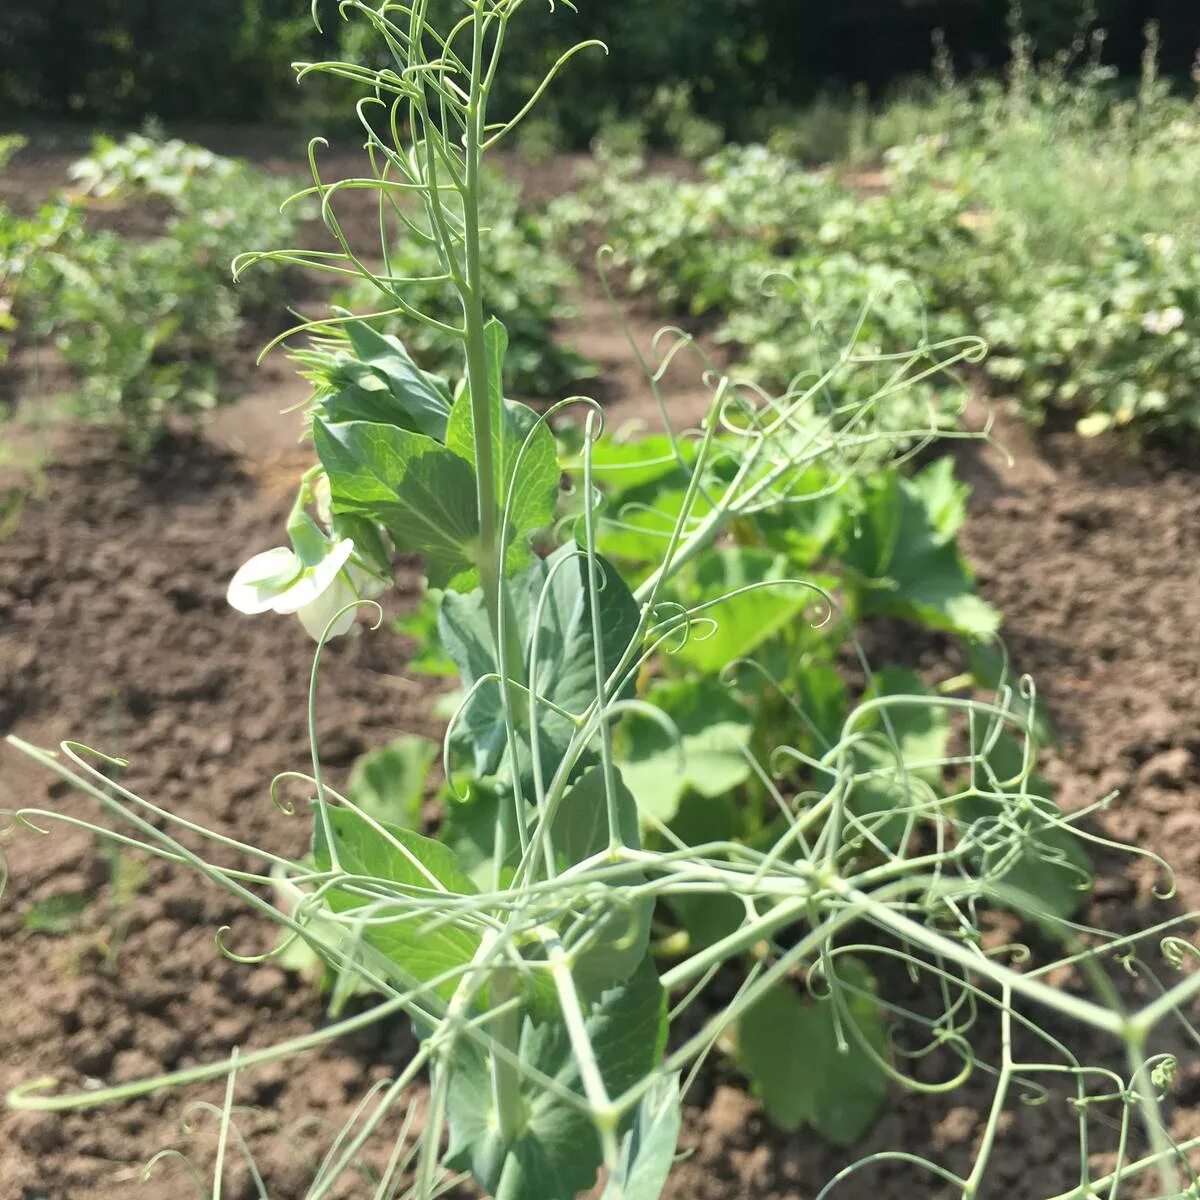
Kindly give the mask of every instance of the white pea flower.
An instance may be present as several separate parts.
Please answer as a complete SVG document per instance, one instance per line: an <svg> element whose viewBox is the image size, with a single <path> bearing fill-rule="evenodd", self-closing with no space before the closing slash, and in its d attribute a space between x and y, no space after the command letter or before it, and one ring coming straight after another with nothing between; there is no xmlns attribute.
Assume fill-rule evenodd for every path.
<svg viewBox="0 0 1200 1200"><path fill-rule="evenodd" d="M1177 305L1172 305L1161 310L1157 310L1146 313L1142 319L1142 327L1146 332L1159 336L1164 336L1181 327L1185 318L1183 310Z"/></svg>
<svg viewBox="0 0 1200 1200"><path fill-rule="evenodd" d="M246 615L274 611L281 614L296 614L311 637L319 641L329 623L341 610L345 609L330 630L329 637L347 634L355 626L355 609L345 607L361 599L371 599L384 591L385 583L351 561L355 543L350 538L325 542L326 551L313 562L307 562L292 548L278 547L254 556L237 571L228 588L227 599L232 607Z"/></svg>

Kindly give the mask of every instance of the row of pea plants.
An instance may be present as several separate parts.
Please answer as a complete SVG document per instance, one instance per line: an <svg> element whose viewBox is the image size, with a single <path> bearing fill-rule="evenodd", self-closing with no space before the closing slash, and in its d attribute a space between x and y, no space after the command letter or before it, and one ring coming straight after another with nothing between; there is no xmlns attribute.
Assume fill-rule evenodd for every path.
<svg viewBox="0 0 1200 1200"><path fill-rule="evenodd" d="M606 439L599 407L572 396L540 413L505 396L506 331L485 309L481 162L525 114L498 121L487 106L521 0L459 0L445 24L432 24L425 0L341 8L373 30L394 66L316 65L361 84L371 174L313 188L339 250L313 252L310 266L371 277L381 305L460 341L462 369L452 381L421 371L400 343L338 313L321 326L329 371L310 408L316 463L301 481L284 545L243 565L229 589L241 611L297 613L318 642L310 704L312 766L276 780L307 783L312 849L298 862L214 833L201 854L194 824L109 780L102 756L70 742L56 754L17 744L95 799L112 822L105 835L195 870L283 928L279 953L304 944L327 963L343 997L351 988L376 998L303 1038L145 1081L68 1093L40 1080L9 1096L23 1108L65 1109L223 1077L222 1148L232 1144L237 1074L384 1019L410 1019L418 1048L395 1078L368 1089L305 1194L325 1198L383 1138L371 1195L430 1198L465 1176L503 1200L567 1200L601 1182L606 1200L660 1196L674 1164L684 1094L709 1054L731 1036L776 1119L849 1141L865 1126L888 1085L938 1092L978 1071L995 1082L987 1128L966 1176L902 1146L897 1157L974 1197L994 1164L1001 1114L1022 1093L1061 1080L1124 1131L1116 1158L1101 1171L1080 1142L1080 1195L1110 1192L1143 1175L1177 1195L1191 1144L1172 1144L1158 1105L1173 1072L1147 1039L1200 989L1189 973L1133 1012L1122 1010L1110 977L1132 940L1085 929L1072 915L1088 881L1080 846L1097 836L1046 800L1034 770L1039 729L1030 685L996 671L990 694L932 693L892 671L841 681L837 653L859 615L887 611L979 637L996 619L974 596L953 540L963 496L943 465L906 480L867 471L925 443L935 422L897 423L888 402L926 374L930 347L881 359L847 349L815 377L771 394L707 364L713 402L700 430L631 445ZM436 602L436 639L460 675L462 694L441 748L450 801L440 838L331 786L321 769L316 679L322 653L392 581L394 554L421 555ZM460 308L452 322L413 307L408 280L368 269L336 219L341 190L374 188L383 230L408 237L413 217L394 208L395 194L417 199ZM1045 1015L1109 1033L1126 1049L1126 1077L1072 1056ZM1038 952L983 940L988 911L1025 913L1042 931ZM876 381L869 393L830 404L829 387L863 370ZM646 385L690 343L678 332L662 339ZM564 456L551 428L572 409L580 437ZM979 352L972 338L941 345L939 366ZM71 815L25 809L23 819L43 829ZM931 1056L947 1073L933 1082L921 1065ZM420 1120L406 1098L424 1080ZM912 1005L913 978L933 1003ZM841 567L825 573L836 540ZM1062 986L1074 968L1087 986Z"/></svg>
<svg viewBox="0 0 1200 1200"><path fill-rule="evenodd" d="M90 153L70 166L71 186L56 193L32 216L0 208L0 275L6 294L0 313L0 367L16 347L37 350L48 343L60 354L72 377L70 389L38 410L109 427L133 450L146 454L172 425L197 424L217 407L237 401L228 366L250 331L275 330L283 325L285 289L296 280L281 270L255 272L234 283L229 276L229 260L247 245L290 242L316 210L308 197L286 204L296 185L243 162L153 131L121 138L97 137ZM572 316L563 296L576 282L571 262L553 245L544 219L521 210L515 188L496 174L486 190L486 294L512 332L510 384L519 395L550 395L594 373L594 366L555 336L555 326ZM427 240L409 237L391 250L388 262L394 274L408 278L427 312L451 313L456 300L439 267L437 248ZM431 326L393 314L382 326L403 334L421 365L439 371L456 358L457 341ZM333 289L336 304L363 307L372 303L370 281ZM133 221L154 231L145 237L102 226L120 211L137 213ZM19 138L0 142L0 166L21 148Z"/></svg>
<svg viewBox="0 0 1200 1200"><path fill-rule="evenodd" d="M707 318L744 370L769 388L837 358L838 348L851 338L876 352L937 342L968 327L981 332L993 351L981 365L995 395L1014 399L1033 424L1072 422L1084 436L1118 430L1131 442L1194 439L1200 423L1192 382L1200 362L1200 294L1195 287L1200 251L1194 221L1154 211L1146 191L1188 195L1200 130L1195 105L1152 138L1140 138L1129 154L1140 190L1122 178L1118 152L1105 146L1105 126L1054 141L1054 130L1003 127L1004 137L977 146L930 138L892 149L866 192L863 179L844 179L834 170L806 171L784 155L760 146L728 147L705 161L697 179L644 173L636 157L607 159L587 189L554 203L555 216L572 244L606 238L614 245L625 284L681 311ZM1132 196L1127 212L1108 204L1108 221L1087 215L1087 194L1123 186ZM942 388L939 417L952 425L960 404ZM919 407L938 394L932 381L907 395ZM1075 214L1079 229L1062 233Z"/></svg>

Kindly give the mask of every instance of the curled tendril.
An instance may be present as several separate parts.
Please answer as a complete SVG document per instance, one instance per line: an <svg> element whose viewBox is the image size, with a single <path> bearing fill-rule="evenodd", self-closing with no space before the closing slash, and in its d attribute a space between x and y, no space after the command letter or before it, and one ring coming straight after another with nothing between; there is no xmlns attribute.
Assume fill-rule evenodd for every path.
<svg viewBox="0 0 1200 1200"><path fill-rule="evenodd" d="M1186 939L1176 936L1170 936L1161 940L1160 949L1163 956L1170 965L1176 969L1182 970L1188 957L1200 963L1200 948Z"/></svg>
<svg viewBox="0 0 1200 1200"><path fill-rule="evenodd" d="M286 770L278 773L272 778L269 789L270 800L283 815L290 816L295 815L295 806L293 802L280 795L280 790L285 781L300 780L315 786L315 780L311 774L292 770Z"/></svg>
<svg viewBox="0 0 1200 1200"><path fill-rule="evenodd" d="M173 1162L184 1169L201 1200L208 1200L210 1194L206 1182L193 1162L180 1150L173 1148L157 1151L143 1166L140 1176L143 1183L149 1182L162 1162Z"/></svg>

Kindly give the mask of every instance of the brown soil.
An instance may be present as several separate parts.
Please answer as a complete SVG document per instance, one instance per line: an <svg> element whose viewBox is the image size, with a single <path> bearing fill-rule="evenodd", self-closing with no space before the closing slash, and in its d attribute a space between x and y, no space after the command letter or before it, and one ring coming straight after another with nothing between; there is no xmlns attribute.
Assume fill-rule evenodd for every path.
<svg viewBox="0 0 1200 1200"><path fill-rule="evenodd" d="M49 746L68 736L130 759L120 782L170 811L286 855L304 850L306 823L273 807L266 790L274 773L307 765L305 706L312 647L291 620L241 617L223 603L224 580L247 554L277 544L300 456L292 428L271 415L295 396L282 371L202 438L171 437L148 464L133 463L98 435L66 434L54 446L43 484L0 549L0 730ZM1016 662L1037 677L1061 739L1045 764L1068 808L1120 787L1123 796L1090 827L1163 853L1179 870L1179 900L1162 911L1200 910L1200 476L1122 460L1101 446L1070 439L1039 445L1026 437L1020 467L1008 472L990 450L962 456L975 490L965 541L985 594L1002 608ZM0 914L0 1089L49 1072L78 1087L91 1079L122 1080L210 1060L307 1032L324 1021L322 1001L307 984L273 966L241 966L218 953L213 934L229 924L231 947L243 955L267 949L273 934L237 902L166 863L113 870L85 832L54 826L50 837L22 831L6 839L10 879ZM863 1145L845 1154L771 1129L728 1066L713 1065L690 1096L672 1200L810 1200L834 1171L863 1153L902 1147L964 1170L982 1131L988 1080L933 1099L897 1098ZM70 1116L0 1115L0 1200L131 1200L192 1194L182 1169L167 1162L143 1185L140 1169L157 1150L178 1146L205 1166L213 1144L211 1119L189 1134L180 1127L189 1100L220 1098L215 1085ZM373 1081L405 1061L411 1037L396 1024L242 1076L238 1100L255 1110L243 1119L275 1200L298 1200L317 1157ZM435 734L428 683L404 676L409 644L385 630L330 645L321 671L317 716L324 763L336 783L360 753L406 730ZM1001 1127L1001 1167L985 1195L1022 1200L1071 1188L1078 1174L1075 1115L1060 1098L1039 1109L1019 1108ZM651 414L613 320L588 293L581 332L604 367L600 390L618 419ZM1091 920L1112 928L1143 920L1157 875L1149 862L1104 855ZM7 747L0 748L0 803L96 817L95 809ZM930 1178L892 1161L850 1178L834 1195L856 1200L942 1195ZM32 933L26 923L51 897L90 896L81 916L57 934ZM1200 1133L1200 1074L1192 1063L1176 1082L1175 1134ZM702 391L681 383L669 401L680 420L693 420ZM240 1165L223 1196L236 1200L256 1194ZM393 606L412 603L420 577L404 570ZM313 1114L323 1123L289 1140L284 1131ZM340 1196L370 1195L348 1182ZM938 670L936 645L922 662Z"/></svg>

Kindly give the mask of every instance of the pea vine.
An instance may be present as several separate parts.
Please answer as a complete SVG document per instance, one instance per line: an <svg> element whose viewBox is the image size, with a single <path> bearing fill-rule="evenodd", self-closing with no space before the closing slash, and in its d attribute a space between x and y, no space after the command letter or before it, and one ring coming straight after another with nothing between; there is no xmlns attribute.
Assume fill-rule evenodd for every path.
<svg viewBox="0 0 1200 1200"><path fill-rule="evenodd" d="M601 1181L606 1200L658 1197L674 1164L683 1095L713 1050L730 1041L778 1120L851 1142L890 1086L943 1093L979 1071L994 1080L994 1099L967 1175L904 1149L871 1155L828 1182L826 1196L866 1164L894 1159L970 1198L985 1188L1006 1107L1065 1081L1080 1119L1079 1186L1055 1200L1116 1197L1149 1180L1160 1196L1197 1194L1187 1144L1173 1142L1160 1107L1175 1067L1151 1040L1163 1022L1183 1021L1200 985L1176 917L1134 938L1087 927L1074 915L1089 880L1085 847L1111 845L1088 824L1097 806L1064 815L1034 773L1041 727L1032 683L999 664L984 695L931 692L863 665L866 686L835 695L832 658L814 675L794 670L821 640L851 636L843 616L895 601L986 646L995 622L970 591L947 531L960 498L943 472L877 486L866 468L908 457L947 431L937 412L897 423L892 400L984 352L978 339L954 338L886 355L851 338L822 369L775 394L717 369L682 331L664 331L645 370L664 422L651 442L612 442L596 403L572 396L540 412L505 398L506 329L484 307L483 156L513 132L580 45L563 55L517 113L496 120L488 107L521 0L457 0L441 24L430 2L341 3L342 16L366 22L394 62L381 70L336 61L303 66L359 84L369 172L327 183L312 145L313 187L334 249L256 251L237 263L292 262L375 285L380 311L307 322L314 468L303 476L282 545L239 569L228 596L241 611L295 613L318 642L310 694L311 770L280 775L271 794L286 812L285 783L306 785L311 852L299 863L200 827L109 779L107 757L73 742L53 753L13 743L92 798L107 815L103 837L193 870L284 930L273 957L303 944L330 966L340 988L370 992L369 1006L294 1041L146 1080L65 1094L47 1079L17 1087L11 1105L50 1111L92 1106L206 1080L226 1080L213 1196L238 1141L234 1102L238 1075L379 1021L408 1018L419 1044L405 1070L372 1088L324 1158L306 1196L329 1197L379 1138L391 1146L361 1195L430 1199L467 1176L500 1200L568 1200ZM327 641L350 632L391 580L393 554L420 554L437 599L436 636L461 676L462 696L440 754L451 800L438 838L333 788L321 770L315 681ZM712 403L699 430L675 431L658 389L663 370L682 354L698 354ZM460 347L461 378L433 377L371 321L400 313ZM837 578L806 573L817 517L850 490L860 498ZM680 822L684 798L671 775L762 807L754 822ZM337 217L343 191L366 188L378 195L380 244L352 246ZM1147 1000L1118 985L1125 971L1152 976L1137 947L1157 938L1176 980L1157 980ZM1111 1036L1123 1069L1078 1058L1062 1030L1074 1026ZM394 270L393 238L415 239L436 250L436 273L416 279ZM1088 1154L1088 1116L1098 1112L1118 1129L1117 1151L1101 1174ZM459 312L434 316L410 303L410 288L433 281L453 287ZM770 716L731 741L728 705L748 677L746 705ZM1031 945L985 937L991 913L1023 916ZM15 821L30 830L85 823L67 813L24 808ZM708 755L745 765L727 788L708 777ZM581 434L564 456L553 428L570 411ZM831 1074L844 1085L836 1107L811 1082ZM701 692L671 692L686 668L704 677ZM423 1080L429 1090L419 1124L406 1097ZM686 936L655 937L665 912ZM852 375L871 386L830 387Z"/></svg>

